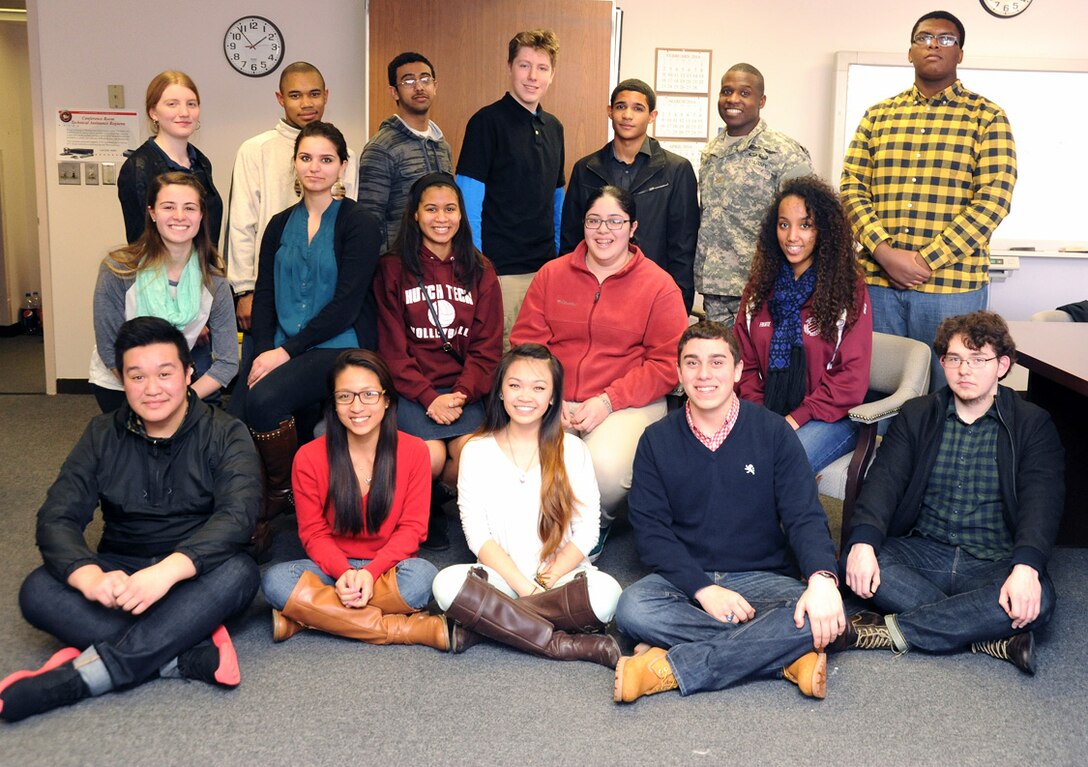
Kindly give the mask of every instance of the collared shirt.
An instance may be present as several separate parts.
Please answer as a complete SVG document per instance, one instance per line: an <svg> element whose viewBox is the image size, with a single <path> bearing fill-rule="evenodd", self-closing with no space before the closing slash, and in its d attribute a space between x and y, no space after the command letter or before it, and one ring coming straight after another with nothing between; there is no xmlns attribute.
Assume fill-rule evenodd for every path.
<svg viewBox="0 0 1088 767"><path fill-rule="evenodd" d="M481 227L482 251L491 260L499 275L532 273L556 256L556 193L566 187L563 126L557 118L538 106L532 113L507 93L502 99L480 109L468 122L456 168L457 175L467 176L484 184Z"/></svg>
<svg viewBox="0 0 1088 767"><path fill-rule="evenodd" d="M965 88L958 80L928 100L915 86L866 110L846 155L841 178L841 190L845 206L864 249L860 258L868 284L887 287L891 284L871 253L882 242L889 241L893 247L917 251L935 273L918 291L945 294L976 290L988 283L989 241L993 232L1009 211L1017 174L1015 146L1011 128L1002 108Z"/></svg>
<svg viewBox="0 0 1088 767"><path fill-rule="evenodd" d="M704 435L697 427L692 419L690 401L685 403L685 414L688 425L697 439L705 446L712 451L716 451L728 437L736 422L739 412L739 397L734 395L732 399L729 413L723 425L711 436Z"/></svg>
<svg viewBox="0 0 1088 767"><path fill-rule="evenodd" d="M976 558L991 560L1007 559L1012 556L1013 541L1004 518L997 460L997 442L1000 425L995 404L981 417L969 425L963 422L955 410L955 398L949 398L944 427L938 452L922 502L922 509L915 526L915 532L946 544L961 547Z"/></svg>
<svg viewBox="0 0 1088 767"><path fill-rule="evenodd" d="M644 138L643 142L631 163L626 163L615 155L615 144L613 147L610 160L606 165L606 170L611 184L626 191L630 191L642 168L650 161L651 151L648 141Z"/></svg>

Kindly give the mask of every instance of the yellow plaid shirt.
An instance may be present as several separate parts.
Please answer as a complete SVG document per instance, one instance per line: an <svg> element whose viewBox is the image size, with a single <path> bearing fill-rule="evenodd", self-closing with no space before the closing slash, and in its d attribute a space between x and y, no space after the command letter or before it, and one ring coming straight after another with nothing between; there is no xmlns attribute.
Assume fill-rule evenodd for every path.
<svg viewBox="0 0 1088 767"><path fill-rule="evenodd" d="M915 87L868 108L847 151L841 178L841 192L845 206L863 250L859 258L868 284L887 287L891 284L871 253L882 242L919 253L933 271L933 276L917 290L928 293L958 293L977 289L988 283L989 241L994 230L1009 212L1017 173L1015 145L1009 121L1001 108L981 96L965 89L959 80L928 100Z"/></svg>

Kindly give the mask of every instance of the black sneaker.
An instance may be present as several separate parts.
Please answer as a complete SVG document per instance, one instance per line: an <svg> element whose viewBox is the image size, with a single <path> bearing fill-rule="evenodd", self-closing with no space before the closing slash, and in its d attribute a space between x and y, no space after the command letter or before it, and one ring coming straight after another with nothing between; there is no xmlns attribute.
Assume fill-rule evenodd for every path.
<svg viewBox="0 0 1088 767"><path fill-rule="evenodd" d="M210 640L205 641L178 655L178 671L183 677L226 687L236 687L240 682L240 672L236 652L225 626L220 626L213 634Z"/></svg>
<svg viewBox="0 0 1088 767"><path fill-rule="evenodd" d="M4 690L0 704L0 718L13 722L63 706L70 705L90 696L90 690L70 661L46 673L25 678L15 682Z"/></svg>

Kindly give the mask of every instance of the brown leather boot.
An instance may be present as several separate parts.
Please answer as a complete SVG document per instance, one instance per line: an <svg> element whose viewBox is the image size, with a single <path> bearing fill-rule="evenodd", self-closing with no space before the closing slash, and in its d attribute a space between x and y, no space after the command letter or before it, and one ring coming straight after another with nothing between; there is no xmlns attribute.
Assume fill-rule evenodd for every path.
<svg viewBox="0 0 1088 767"><path fill-rule="evenodd" d="M368 605L377 607L385 614L409 614L417 612L404 601L400 593L396 578L396 566L388 570L374 582L373 593Z"/></svg>
<svg viewBox="0 0 1088 767"><path fill-rule="evenodd" d="M619 647L614 637L597 635L573 634L555 630L552 623L492 586L474 571L470 571L457 596L446 611L447 616L471 631L523 651L557 660L585 660L614 668L620 657Z"/></svg>
<svg viewBox="0 0 1088 767"><path fill-rule="evenodd" d="M291 486L291 472L293 459L298 445L294 417L284 420L275 430L264 432L250 431L261 459L264 485L264 501L253 538L255 549L258 554L264 551L271 542L270 522L278 515L293 510L294 503Z"/></svg>
<svg viewBox="0 0 1088 767"><path fill-rule="evenodd" d="M598 633L604 630L605 626L597 617L590 604L587 578L585 572L578 572L570 582L556 588L520 598L518 602L553 623L554 627L562 631L584 633Z"/></svg>
<svg viewBox="0 0 1088 767"><path fill-rule="evenodd" d="M444 651L450 650L450 638L445 617L418 612L407 615L396 614L384 615L379 608L371 605L361 608L353 608L343 605L333 586L325 585L316 574L307 571L302 574L282 612L282 616L303 626L373 644L420 644Z"/></svg>

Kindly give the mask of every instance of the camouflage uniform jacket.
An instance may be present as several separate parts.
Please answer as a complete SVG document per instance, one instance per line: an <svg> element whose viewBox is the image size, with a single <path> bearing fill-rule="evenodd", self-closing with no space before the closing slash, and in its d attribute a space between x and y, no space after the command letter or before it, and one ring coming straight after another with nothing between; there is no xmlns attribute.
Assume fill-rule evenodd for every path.
<svg viewBox="0 0 1088 767"><path fill-rule="evenodd" d="M695 263L695 287L703 295L740 296L746 283L762 217L781 184L786 180L814 173L808 151L793 139L768 127L763 119L750 133L730 145L725 130L708 143L701 156L699 187L701 206L701 219Z"/></svg>

